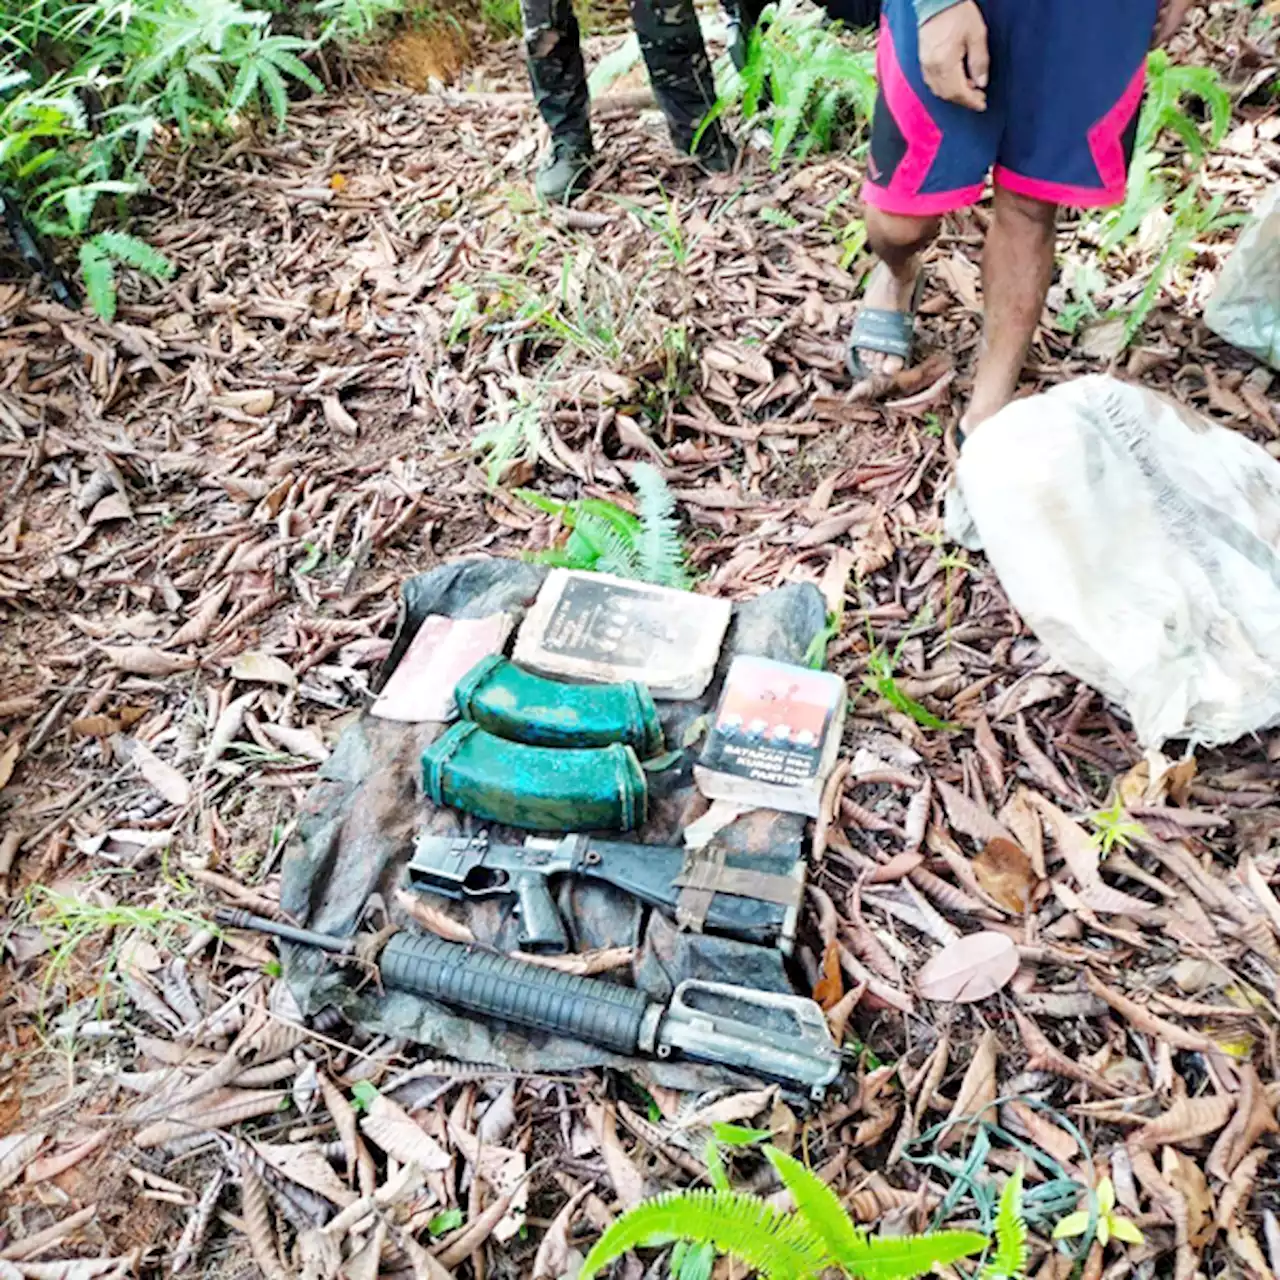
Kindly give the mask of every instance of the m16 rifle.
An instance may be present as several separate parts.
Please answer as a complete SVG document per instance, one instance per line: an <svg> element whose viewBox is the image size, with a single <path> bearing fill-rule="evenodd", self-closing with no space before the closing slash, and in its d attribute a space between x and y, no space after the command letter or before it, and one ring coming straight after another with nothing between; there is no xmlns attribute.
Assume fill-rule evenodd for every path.
<svg viewBox="0 0 1280 1280"><path fill-rule="evenodd" d="M681 981L668 1005L655 1002L636 989L544 968L501 954L423 934L397 932L386 943L376 961L384 986L431 999L465 1012L584 1041L626 1056L678 1057L735 1068L803 1090L816 1100L839 1075L842 1059L819 1005L808 999L701 980ZM222 926L255 930L352 960L359 958L362 939L337 937L285 925L236 909L218 909L214 919Z"/></svg>
<svg viewBox="0 0 1280 1280"><path fill-rule="evenodd" d="M491 844L484 833L466 838L421 834L407 868L409 886L459 900L515 896L522 924L520 950L552 955L569 951L569 942L551 895L551 878L567 874L612 885L650 905L675 910L683 887L696 881L688 874L690 858L683 848L598 840L578 833L560 838L527 838L523 845ZM790 950L803 889L804 862L797 860L792 876L727 865L715 868L713 880L696 882L713 891L701 927L756 943L777 944L784 954Z"/></svg>

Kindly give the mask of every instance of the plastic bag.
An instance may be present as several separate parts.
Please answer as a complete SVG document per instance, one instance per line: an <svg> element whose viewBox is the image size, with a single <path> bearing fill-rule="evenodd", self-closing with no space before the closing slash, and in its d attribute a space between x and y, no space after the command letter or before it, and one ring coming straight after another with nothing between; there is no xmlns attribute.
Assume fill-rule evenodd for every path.
<svg viewBox="0 0 1280 1280"><path fill-rule="evenodd" d="M1222 339L1280 370L1280 185L1276 185L1262 198L1252 221L1247 224L1223 269L1221 277L1206 308L1205 323Z"/></svg>
<svg viewBox="0 0 1280 1280"><path fill-rule="evenodd" d="M1183 737L1205 744L1225 743L1280 719L1280 464L1244 436L1211 423L1159 394L1095 375L1010 404L967 439L956 471L960 501L948 505L947 532L967 546L982 546L1011 602L1057 662L1126 710L1144 747Z"/></svg>

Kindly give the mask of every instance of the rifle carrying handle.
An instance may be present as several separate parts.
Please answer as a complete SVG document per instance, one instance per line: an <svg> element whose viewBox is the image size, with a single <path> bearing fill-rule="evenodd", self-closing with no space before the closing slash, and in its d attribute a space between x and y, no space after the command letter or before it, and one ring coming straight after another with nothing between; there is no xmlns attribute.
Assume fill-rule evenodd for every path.
<svg viewBox="0 0 1280 1280"><path fill-rule="evenodd" d="M647 688L633 681L610 684L587 684L556 681L526 671L498 653L483 658L458 684L454 693L461 717L502 738L535 746L570 748L596 747L618 742L632 747L642 759L662 752L665 742L654 702Z"/></svg>
<svg viewBox="0 0 1280 1280"><path fill-rule="evenodd" d="M571 1037L630 1056L636 1052L649 1003L642 992L615 984L551 970L428 935L396 933L385 946L378 962L384 985L436 1000L459 1009L529 1028Z"/></svg>

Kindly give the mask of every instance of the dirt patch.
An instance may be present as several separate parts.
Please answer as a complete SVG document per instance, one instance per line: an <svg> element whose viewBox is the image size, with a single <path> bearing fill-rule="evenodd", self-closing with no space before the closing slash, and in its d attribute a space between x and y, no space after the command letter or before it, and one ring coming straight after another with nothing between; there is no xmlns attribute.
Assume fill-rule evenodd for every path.
<svg viewBox="0 0 1280 1280"><path fill-rule="evenodd" d="M387 43L380 59L371 72L371 80L384 83L388 81L420 91L426 91L432 82L451 84L472 61L475 53L475 40L464 24L453 18L445 18L403 29Z"/></svg>

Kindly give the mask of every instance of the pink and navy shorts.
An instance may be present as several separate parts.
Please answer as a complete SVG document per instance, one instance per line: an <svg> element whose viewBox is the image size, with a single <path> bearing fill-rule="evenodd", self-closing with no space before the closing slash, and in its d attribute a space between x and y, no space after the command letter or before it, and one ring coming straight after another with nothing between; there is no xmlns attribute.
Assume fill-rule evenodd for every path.
<svg viewBox="0 0 1280 1280"><path fill-rule="evenodd" d="M977 0L987 21L990 64L986 111L980 113L935 97L925 85L919 67L916 16L913 0L884 0L878 50L879 97L875 109L864 201L889 213L930 217L980 200L989 171L998 186L1041 201L1079 207L1100 207L1122 202L1143 91L1146 57L1156 19L1158 0Z"/></svg>

